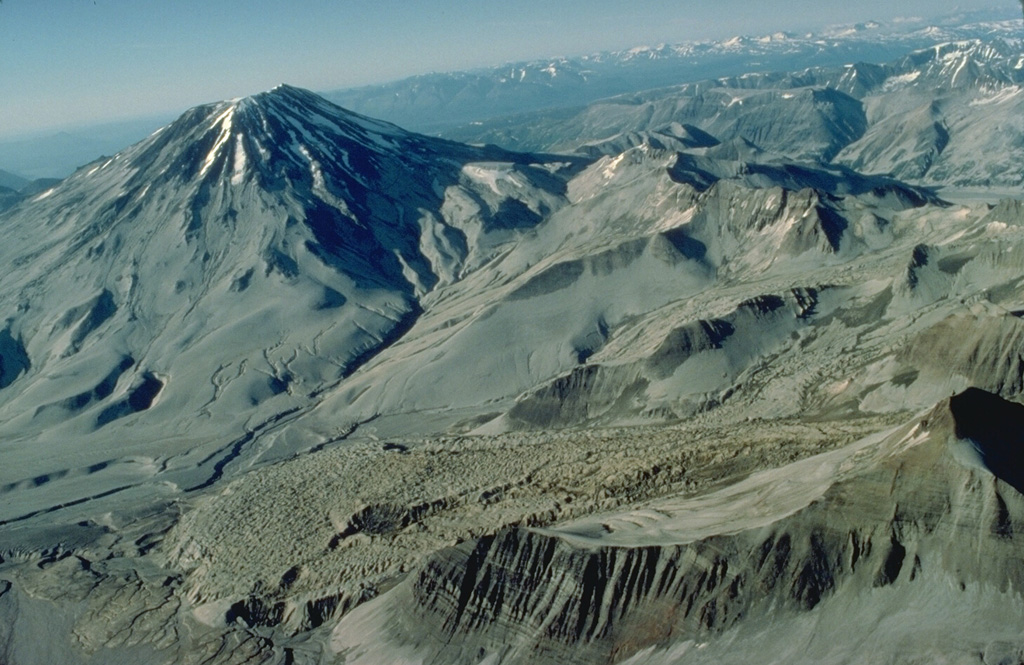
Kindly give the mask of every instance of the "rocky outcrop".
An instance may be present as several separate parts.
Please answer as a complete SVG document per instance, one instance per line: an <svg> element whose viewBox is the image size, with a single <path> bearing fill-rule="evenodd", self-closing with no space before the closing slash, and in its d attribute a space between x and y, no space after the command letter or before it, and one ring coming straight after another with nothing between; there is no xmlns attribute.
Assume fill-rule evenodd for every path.
<svg viewBox="0 0 1024 665"><path fill-rule="evenodd" d="M582 424L608 418L650 411L651 401L645 393L654 382L669 380L678 373L684 381L688 378L686 362L701 355L718 354L729 359L733 372L737 374L775 346L791 343L789 333L809 323L815 314L820 292L815 288L796 288L780 295L772 294L754 297L738 303L733 311L720 318L693 321L670 329L665 336L641 362L625 364L599 363L584 364L520 397L508 414L511 424L520 427L546 427ZM704 408L714 407L720 401L719 394L728 388L728 377L714 394L700 397ZM686 408L680 405L689 395L682 389L683 397L675 404L667 405L662 413L677 417ZM697 367L692 373L700 374L703 368Z"/></svg>
<svg viewBox="0 0 1024 665"><path fill-rule="evenodd" d="M924 385L938 377L960 377L968 383L1006 397L1012 397L1024 393L1024 322L1017 316L1007 313L1001 314L969 312L957 314L944 319L915 337L901 356L906 365L918 369L918 381Z"/></svg>
<svg viewBox="0 0 1024 665"><path fill-rule="evenodd" d="M101 411L97 418L96 424L100 427L114 421L132 414L148 410L153 404L166 385L166 381L151 372L144 372L136 381L124 397Z"/></svg>
<svg viewBox="0 0 1024 665"><path fill-rule="evenodd" d="M27 372L31 365L26 349L22 340L13 336L10 329L4 329L0 334L0 389L8 387L18 378Z"/></svg>
<svg viewBox="0 0 1024 665"><path fill-rule="evenodd" d="M107 289L103 289L99 294L86 303L68 310L57 325L58 329L72 329L65 355L73 355L81 349L86 339L114 316L118 309L113 293Z"/></svg>

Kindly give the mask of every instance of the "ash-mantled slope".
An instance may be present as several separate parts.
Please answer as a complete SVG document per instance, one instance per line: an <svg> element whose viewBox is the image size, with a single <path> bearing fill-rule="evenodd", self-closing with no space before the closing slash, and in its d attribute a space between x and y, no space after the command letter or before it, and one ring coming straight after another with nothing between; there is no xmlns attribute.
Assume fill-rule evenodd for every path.
<svg viewBox="0 0 1024 665"><path fill-rule="evenodd" d="M554 161L427 138L345 111L308 92L285 86L252 97L197 107L141 143L85 167L61 183L22 202L3 217L5 236L0 261L11 267L0 289L5 314L0 332L0 411L6 459L0 487L29 489L66 478L101 474L49 499L53 504L122 486L157 469L204 466L205 472L179 479L187 484L219 474L233 446L267 422L291 416L407 330L421 313L421 296L441 285L455 283L567 202L565 179L581 160L562 158ZM115 474L106 467L126 457L134 462ZM17 515L14 503L0 520Z"/></svg>
<svg viewBox="0 0 1024 665"><path fill-rule="evenodd" d="M371 662L396 660L391 644L423 647L412 624L435 627L422 654L445 662L534 656L538 644L562 660L624 658L645 647L672 646L633 629L666 607L670 634L715 638L738 609L761 631L765 598L802 626L801 603L840 593L819 580L819 543L829 563L850 553L847 536L855 532L863 566L823 570L858 586L887 566L892 523L833 518L774 480L811 481L836 470L831 461L763 476L754 495L771 497L778 544L788 534L792 558L752 575L732 606L721 569L686 568L663 588L695 604L684 612L640 582L652 552L681 571L698 559L654 537L680 527L663 521L644 531L649 500L666 513L704 506L703 519L751 515L717 484L830 449L901 422L971 384L1019 399L1024 219L1020 204L954 205L896 179L774 155L741 138L715 142L682 125L604 143L588 158L518 155L436 141L340 110L304 92L284 88L251 98L199 108L137 147L95 164L2 217L12 231L0 254L20 269L0 290L11 311L0 332L4 519L0 571L0 654L13 662L320 662L337 622L336 649L364 648L351 621L377 632ZM525 552L540 570L497 609L482 567ZM768 538L707 532L734 571ZM564 532L520 531L612 510L630 513ZM933 487L915 490L909 462L897 505L932 507ZM63 626L52 641L33 639L43 625ZM629 551L613 565L586 552ZM864 470L857 457L834 487ZM402 594L412 594L399 610L379 611ZM393 587L396 591L373 606L357 607ZM956 487L982 476L950 475ZM845 530L817 537L833 521Z"/></svg>
<svg viewBox="0 0 1024 665"><path fill-rule="evenodd" d="M404 434L671 421L733 401L757 412L848 409L864 400L917 409L947 387L910 374L905 343L939 320L916 314L953 316L960 298L1006 292L999 304L1015 307L1006 257L983 269L989 239L1016 239L966 207L953 211L930 192L892 179L770 155L741 139L717 144L687 128L629 137L620 154L590 157L520 155L431 139L349 113L300 90L284 87L252 98L199 107L145 141L29 199L4 217L12 232L0 256L20 268L0 293L13 311L0 332L0 411L13 462L3 484L11 519L128 488L155 477L186 489L206 485L251 466L336 442L366 422ZM935 260L906 277L907 264L923 252ZM842 363L849 382L834 389L830 372ZM880 340L869 349L855 339Z"/></svg>
<svg viewBox="0 0 1024 665"><path fill-rule="evenodd" d="M493 420L492 426L559 426L590 421L594 417L672 419L689 415L698 405L734 385L738 376L772 349L786 346L795 329L815 320L818 288L839 278L832 271L853 273L876 261L905 260L898 250L917 215L944 214L947 207L932 194L885 177L865 177L846 170L810 166L779 158L750 161L715 156L715 151L680 153L643 143L616 156L601 158L568 182L569 205L558 211L498 260L461 282L432 293L427 310L401 342L366 365L329 396L315 418L347 416L352 422L399 414L466 412L466 418ZM714 341L689 353L668 351L678 330L701 325L691 318L732 320L717 330L738 355L724 363L707 355L677 374L689 356L721 347ZM796 320L781 320L790 290L797 294ZM537 390L552 397L534 408L529 394ZM594 398L602 405L572 407L571 403Z"/></svg>

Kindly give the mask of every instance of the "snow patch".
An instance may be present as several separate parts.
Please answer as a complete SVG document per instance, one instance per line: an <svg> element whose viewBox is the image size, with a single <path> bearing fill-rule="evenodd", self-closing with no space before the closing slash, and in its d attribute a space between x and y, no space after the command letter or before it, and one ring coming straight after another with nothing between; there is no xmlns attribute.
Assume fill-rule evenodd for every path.
<svg viewBox="0 0 1024 665"><path fill-rule="evenodd" d="M233 120L233 115L236 107L232 104L228 109L215 119L211 127L214 128L220 125L220 133L214 145L208 153L200 170L199 176L202 177L207 173L214 163L223 145L227 142L230 137Z"/></svg>
<svg viewBox="0 0 1024 665"><path fill-rule="evenodd" d="M487 185L497 196L506 196L499 187L499 182L506 182L517 188L521 188L523 184L519 179L515 177L515 173L507 169L489 168L477 164L475 165L471 164L463 167L463 173L475 182Z"/></svg>
<svg viewBox="0 0 1024 665"><path fill-rule="evenodd" d="M884 84L884 90L890 90L896 87L914 82L921 76L921 70L915 70L915 71L900 75L889 77Z"/></svg>
<svg viewBox="0 0 1024 665"><path fill-rule="evenodd" d="M234 171L231 182L235 185L239 184L243 181L247 160L247 156L242 136L240 133L236 138L234 157Z"/></svg>
<svg viewBox="0 0 1024 665"><path fill-rule="evenodd" d="M611 179L615 174L618 166L623 160L625 156L625 152L612 159L602 171L602 174L605 179Z"/></svg>
<svg viewBox="0 0 1024 665"><path fill-rule="evenodd" d="M958 77L967 63L967 57L961 59L951 79L951 84L955 84Z"/></svg>
<svg viewBox="0 0 1024 665"><path fill-rule="evenodd" d="M652 227L652 231L656 233L665 232L684 225L692 221L698 207L695 205L683 211L666 215L656 224Z"/></svg>

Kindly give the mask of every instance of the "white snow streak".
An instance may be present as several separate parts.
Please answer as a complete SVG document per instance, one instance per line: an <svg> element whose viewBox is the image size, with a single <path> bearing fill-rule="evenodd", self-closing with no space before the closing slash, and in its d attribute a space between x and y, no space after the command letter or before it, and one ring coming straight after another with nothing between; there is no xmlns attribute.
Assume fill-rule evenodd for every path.
<svg viewBox="0 0 1024 665"><path fill-rule="evenodd" d="M247 160L247 156L244 145L242 136L240 133L236 138L234 157L234 171L231 182L236 185L243 181Z"/></svg>
<svg viewBox="0 0 1024 665"><path fill-rule="evenodd" d="M304 145L297 145L298 149L309 164L311 177L312 177L314 190L323 190L326 188L322 169L319 163Z"/></svg>
<svg viewBox="0 0 1024 665"><path fill-rule="evenodd" d="M967 57L962 58L953 75L951 79L951 84L955 85L957 78L967 63Z"/></svg>
<svg viewBox="0 0 1024 665"><path fill-rule="evenodd" d="M216 142L208 154L198 176L203 177L208 171L216 160L221 148L229 139L231 134L233 115L236 107L232 105L226 111L216 118L212 127L216 127L219 123L221 131Z"/></svg>

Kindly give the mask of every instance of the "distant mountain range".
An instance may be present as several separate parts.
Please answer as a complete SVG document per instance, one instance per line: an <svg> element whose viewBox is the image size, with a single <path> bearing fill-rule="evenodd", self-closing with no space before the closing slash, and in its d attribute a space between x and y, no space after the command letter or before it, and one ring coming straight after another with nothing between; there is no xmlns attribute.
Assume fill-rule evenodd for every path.
<svg viewBox="0 0 1024 665"><path fill-rule="evenodd" d="M912 19L888 24L873 22L839 27L812 34L781 33L667 45L639 47L623 51L514 63L486 69L416 76L391 83L327 92L325 98L353 111L395 123L414 131L460 138L486 134L473 123L490 123L500 117L556 109L575 109L607 97L714 78L736 76L752 72L783 72L812 67L833 67L856 62L883 63L912 51L945 42L974 39L1019 39L1019 16L1008 10L965 11L933 20ZM170 115L76 129L29 139L0 141L0 167L29 178L64 177L78 167L142 139L174 117Z"/></svg>
<svg viewBox="0 0 1024 665"><path fill-rule="evenodd" d="M914 51L885 64L856 63L835 67L814 67L792 72L753 73L720 78L602 100L573 111L541 111L448 130L445 135L471 143L494 143L519 149L593 152L595 144L620 141L617 136L662 130L668 125L686 126L722 143L742 142L749 148L787 155L799 159L841 164L863 171L889 173L914 183L961 188L999 188L1018 191L1024 183L1024 173L1014 166L1024 160L1024 75L1020 43L1000 37L947 42Z"/></svg>
<svg viewBox="0 0 1024 665"><path fill-rule="evenodd" d="M111 155L129 145L143 139L159 127L173 120L175 113L160 116L136 119L85 127L22 139L7 139L0 141L0 166L29 179L66 177L78 167L94 160L103 155Z"/></svg>
<svg viewBox="0 0 1024 665"><path fill-rule="evenodd" d="M30 180L26 178L0 169L0 212L15 205L24 198L40 192L56 184L60 180L52 178L43 178L35 180Z"/></svg>
<svg viewBox="0 0 1024 665"><path fill-rule="evenodd" d="M392 83L324 93L325 97L346 108L390 121L416 131L443 134L458 125L490 121L502 116L583 106L602 98L702 80L753 73L783 72L813 67L833 67L855 62L886 62L938 43L974 39L1017 39L1023 36L1018 13L1007 11L972 11L929 21L917 19L888 24L870 22L807 34L781 33L667 45L639 47L623 51L514 63L488 69L417 76Z"/></svg>
<svg viewBox="0 0 1024 665"><path fill-rule="evenodd" d="M28 179L6 171L0 170L0 187L11 189L16 191L21 189L29 183Z"/></svg>

